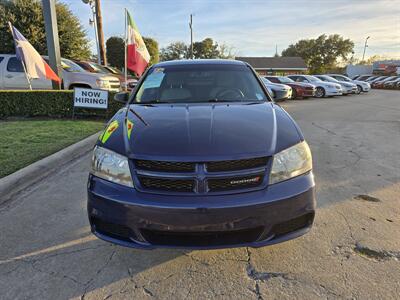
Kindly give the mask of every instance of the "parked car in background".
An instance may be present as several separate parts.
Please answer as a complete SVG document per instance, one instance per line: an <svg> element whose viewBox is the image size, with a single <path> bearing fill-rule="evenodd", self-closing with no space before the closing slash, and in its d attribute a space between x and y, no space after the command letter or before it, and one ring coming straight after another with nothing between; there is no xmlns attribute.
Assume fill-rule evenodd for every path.
<svg viewBox="0 0 400 300"><path fill-rule="evenodd" d="M125 84L125 74L120 70L114 67L108 66L102 66L106 69L112 74L120 79L122 89L125 90L125 86L128 91L130 91L137 85L138 79L133 76L129 75L127 75L127 81Z"/></svg>
<svg viewBox="0 0 400 300"><path fill-rule="evenodd" d="M302 98L314 97L315 95L315 86L311 84L302 82L296 82L289 78L284 76L265 76L264 78L268 79L269 81L273 83L284 84L290 86L292 89L292 95L291 99Z"/></svg>
<svg viewBox="0 0 400 300"><path fill-rule="evenodd" d="M313 76L318 78L322 80L322 81L336 83L336 84L340 84L342 89L342 95L355 94L357 91L357 87L355 84L348 82L350 83L339 81L336 79L327 75L313 75Z"/></svg>
<svg viewBox="0 0 400 300"><path fill-rule="evenodd" d="M118 92L120 89L120 85L119 80L112 76L108 76L103 74L95 74L87 72L72 61L67 59L61 58L62 74L62 89L72 89L75 87L83 87L95 89L100 89ZM0 89L29 89L29 85L24 72L22 64L15 54L0 54ZM31 84L33 89L52 89L52 84L50 80L42 79L32 79ZM48 57L44 55L43 59L48 63Z"/></svg>
<svg viewBox="0 0 400 300"><path fill-rule="evenodd" d="M283 100L290 99L292 96L292 89L290 86L282 84L273 83L266 78L264 77L261 78L266 87L272 90L273 96L275 100L280 101L278 100Z"/></svg>
<svg viewBox="0 0 400 300"><path fill-rule="evenodd" d="M352 80L364 81L372 77L374 77L374 75L372 74L365 74L363 75L358 75L352 78Z"/></svg>
<svg viewBox="0 0 400 300"><path fill-rule="evenodd" d="M102 74L107 74L115 77L119 79L121 85L121 89L125 91L125 88L130 91L136 84L137 82L138 81L131 76L127 76L127 82L125 82L125 78L124 74L120 71L118 69L106 66L101 65L97 63L89 61L73 61L79 65L88 72Z"/></svg>
<svg viewBox="0 0 400 300"><path fill-rule="evenodd" d="M328 97L342 95L342 89L340 84L330 82L326 82L321 80L320 79L310 75L288 75L287 77L297 82L302 82L309 83L315 86L316 88L315 97L320 98L324 97Z"/></svg>
<svg viewBox="0 0 400 300"><path fill-rule="evenodd" d="M341 74L325 74L339 81L340 82L352 83L356 85L357 90L357 94L359 94L362 92L369 92L371 88L370 84L367 82L362 81L353 79L353 80L346 76Z"/></svg>
<svg viewBox="0 0 400 300"><path fill-rule="evenodd" d="M396 78L389 81L387 81L383 84L383 88L390 89L396 88L396 86L399 82L400 84L400 76L397 76Z"/></svg>
<svg viewBox="0 0 400 300"><path fill-rule="evenodd" d="M385 83L389 81L393 80L397 78L397 76L391 76L384 78L384 79L373 82L372 87L373 88L383 88L384 84Z"/></svg>
<svg viewBox="0 0 400 300"><path fill-rule="evenodd" d="M366 81L371 84L371 87L373 83L377 81L382 80L388 76L374 76L376 77L368 78Z"/></svg>

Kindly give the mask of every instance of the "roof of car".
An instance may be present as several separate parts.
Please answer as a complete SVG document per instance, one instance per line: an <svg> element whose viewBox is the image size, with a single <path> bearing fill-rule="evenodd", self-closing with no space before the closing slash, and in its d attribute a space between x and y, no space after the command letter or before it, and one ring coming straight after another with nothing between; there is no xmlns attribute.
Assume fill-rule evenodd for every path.
<svg viewBox="0 0 400 300"><path fill-rule="evenodd" d="M206 64L213 65L217 64L232 65L246 65L244 62L240 61L225 59L189 59L185 60L176 60L168 61L157 63L154 67L174 66L179 65L208 65Z"/></svg>

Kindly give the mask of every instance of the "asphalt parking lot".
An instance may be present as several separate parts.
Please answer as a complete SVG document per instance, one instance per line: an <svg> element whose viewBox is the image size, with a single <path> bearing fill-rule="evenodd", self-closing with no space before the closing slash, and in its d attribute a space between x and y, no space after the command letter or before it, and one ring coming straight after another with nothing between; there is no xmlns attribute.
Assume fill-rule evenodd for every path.
<svg viewBox="0 0 400 300"><path fill-rule="evenodd" d="M90 154L86 155L34 187L30 188L0 207L0 299L7 299L184 299L319 299L323 298L370 299L399 299L400 288L400 91L374 90L367 94L333 98L292 101L282 104L296 120L302 129L313 151L318 207L315 225L310 233L298 239L274 246L255 249L245 248L205 251L163 250L144 251L120 247L99 240L90 234L86 214L86 184Z"/></svg>

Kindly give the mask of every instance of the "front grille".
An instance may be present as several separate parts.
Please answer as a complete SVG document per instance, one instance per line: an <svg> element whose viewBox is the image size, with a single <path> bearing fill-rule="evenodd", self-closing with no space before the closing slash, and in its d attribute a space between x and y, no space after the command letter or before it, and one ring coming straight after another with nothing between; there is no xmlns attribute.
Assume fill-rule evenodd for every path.
<svg viewBox="0 0 400 300"><path fill-rule="evenodd" d="M194 180L190 179L169 179L149 177L143 176L139 176L138 178L142 186L147 189L162 191L188 192L193 192L195 184Z"/></svg>
<svg viewBox="0 0 400 300"><path fill-rule="evenodd" d="M194 247L217 246L234 245L253 242L258 239L263 231L263 227L259 227L250 229L227 231L201 232L177 232L161 231L142 229L141 232L146 241L153 245L183 246L184 247Z"/></svg>
<svg viewBox="0 0 400 300"><path fill-rule="evenodd" d="M136 160L135 163L136 168L139 169L151 171L170 172L193 172L195 169L195 165L194 163L184 162L174 162L162 161L140 160Z"/></svg>
<svg viewBox="0 0 400 300"><path fill-rule="evenodd" d="M206 165L207 171L211 172L232 171L248 169L260 167L265 167L267 163L267 157L261 157L259 158L248 159L234 160L222 161L210 162L206 163Z"/></svg>
<svg viewBox="0 0 400 300"><path fill-rule="evenodd" d="M219 179L208 179L208 187L211 192L226 191L232 190L243 189L253 188L262 185L264 174L257 174L259 175L254 175L242 177L235 177Z"/></svg>
<svg viewBox="0 0 400 300"><path fill-rule="evenodd" d="M268 157L257 157L259 158L205 162L182 162L150 160L145 160L139 159L133 160L135 167L135 179L139 182L138 186L141 191L157 192L194 193L198 194L215 193L225 191L233 193L240 189L245 190L253 188L255 189L263 185L267 167Z"/></svg>

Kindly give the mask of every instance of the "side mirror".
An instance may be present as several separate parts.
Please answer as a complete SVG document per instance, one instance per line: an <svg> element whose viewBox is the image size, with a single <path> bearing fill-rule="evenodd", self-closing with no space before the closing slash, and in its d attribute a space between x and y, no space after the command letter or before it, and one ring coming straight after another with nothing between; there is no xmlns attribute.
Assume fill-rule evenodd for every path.
<svg viewBox="0 0 400 300"><path fill-rule="evenodd" d="M129 97L129 93L127 92L119 92L114 95L114 101L116 101L122 103L126 103L128 101Z"/></svg>

